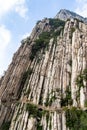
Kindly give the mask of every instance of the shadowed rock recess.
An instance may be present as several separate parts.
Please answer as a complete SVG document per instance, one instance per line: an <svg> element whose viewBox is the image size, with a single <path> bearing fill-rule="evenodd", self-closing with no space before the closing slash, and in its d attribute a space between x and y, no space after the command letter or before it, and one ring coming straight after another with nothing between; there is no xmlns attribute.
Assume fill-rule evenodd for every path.
<svg viewBox="0 0 87 130"><path fill-rule="evenodd" d="M0 80L0 130L87 130L87 25L79 20L74 18L70 20L64 21L57 18L53 19L49 18L50 19L46 18L41 21L38 21L30 36L25 39L21 41L21 45L17 52L14 55L12 61L7 70L5 74Z"/></svg>

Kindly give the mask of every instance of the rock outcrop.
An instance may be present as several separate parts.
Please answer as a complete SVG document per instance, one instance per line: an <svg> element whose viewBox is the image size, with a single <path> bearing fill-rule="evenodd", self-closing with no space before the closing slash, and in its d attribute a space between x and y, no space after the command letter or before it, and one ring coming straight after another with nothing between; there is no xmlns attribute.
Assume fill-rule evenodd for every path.
<svg viewBox="0 0 87 130"><path fill-rule="evenodd" d="M55 17L56 18L58 18L65 21L68 19L77 19L84 22L85 23L87 23L87 18L85 18L76 13L73 12L65 9L61 9L57 14Z"/></svg>
<svg viewBox="0 0 87 130"><path fill-rule="evenodd" d="M45 19L39 21L33 30L30 36L23 40L21 45L17 52L14 55L11 63L3 78L0 82L0 122L1 130L5 130L6 128L9 130L67 130L70 128L74 128L74 130L78 130L78 119L80 111L81 114L86 113L85 109L87 104L87 73L87 26L86 24L75 19L65 22L61 20L57 19ZM73 118L74 112L76 116L72 119ZM87 128L87 126L83 127ZM83 119L85 118L80 118ZM74 120L74 125L73 123Z"/></svg>

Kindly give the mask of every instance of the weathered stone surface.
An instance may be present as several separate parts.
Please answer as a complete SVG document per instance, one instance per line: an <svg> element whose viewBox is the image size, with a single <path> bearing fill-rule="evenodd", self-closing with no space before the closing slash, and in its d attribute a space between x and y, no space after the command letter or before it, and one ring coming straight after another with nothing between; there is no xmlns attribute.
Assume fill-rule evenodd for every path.
<svg viewBox="0 0 87 130"><path fill-rule="evenodd" d="M9 130L37 130L37 126L40 125L39 128L40 127L44 130L67 130L66 125L65 111L60 112L55 110L58 108L58 109L62 107L61 103L63 99L61 99L66 97L66 91L68 88L71 92L71 96L73 101L73 106L79 106L84 109L85 101L87 98L86 82L84 80L84 88L82 88L81 87L79 100L77 102L77 96L78 88L76 84L76 80L77 76L85 70L87 65L87 26L83 23L79 22L76 20L67 21L65 25L63 33L60 33L60 35L56 37L56 39L52 36L49 41L49 45L47 49L46 48L44 54L42 49L39 54L32 60L30 60L29 56L30 56L32 45L35 44L34 40L38 39L39 35L43 32L48 32L51 30L51 26L49 24L49 19L43 19L43 20L39 22L33 30L30 37L27 38L22 41L22 45L14 55L12 62L9 66L9 67L1 82L0 83L0 101L1 99L0 105L1 109L0 110L0 125L2 124L4 120L8 121L8 119L11 120L11 124ZM22 102L25 100L26 102L27 100L34 105L36 105L35 104L40 107L41 104L41 111L47 107L48 111L40 118L31 116L27 110L26 112L26 109L27 103ZM23 73L29 69L33 69L30 75L28 75L24 84L25 85L21 84ZM10 113L8 113L8 108L10 111ZM78 27L77 29L77 25L78 23ZM18 105L16 104L19 103ZM68 106L70 105L69 103Z"/></svg>
<svg viewBox="0 0 87 130"><path fill-rule="evenodd" d="M65 9L61 9L57 14L55 17L56 18L58 18L66 21L68 19L72 19L72 22L75 17L75 19L79 19L79 20L84 22L87 23L87 18L85 18L76 13L73 12Z"/></svg>

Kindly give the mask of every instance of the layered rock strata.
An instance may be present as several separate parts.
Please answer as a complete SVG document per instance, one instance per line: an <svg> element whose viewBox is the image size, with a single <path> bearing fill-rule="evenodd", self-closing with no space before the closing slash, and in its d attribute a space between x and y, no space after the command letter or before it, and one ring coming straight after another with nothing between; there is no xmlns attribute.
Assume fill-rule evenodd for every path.
<svg viewBox="0 0 87 130"><path fill-rule="evenodd" d="M83 73L87 66L87 25L83 23L76 20L66 21L64 28L61 25L53 29L52 25L50 23L50 19L45 19L38 22L33 30L30 37L25 38L27 39L22 40L22 44L18 50L14 55L12 62L9 67L4 76L2 81L0 83L0 125L7 122L11 122L10 125L9 130L68 130L66 123L65 109L62 108L69 107L80 107L81 109L85 108L85 104L87 97L86 80L82 80L84 87L78 88L76 80L79 74ZM32 50L32 46L36 45L40 35L44 32L48 32L51 37L47 39L48 45L44 49L39 47L38 52L31 60L30 56L33 54ZM57 31L61 32L57 35L52 33ZM38 49L34 47L35 51ZM67 94L69 96L67 99ZM24 75L27 73L27 76ZM78 95L79 92L79 97ZM34 112L33 110L34 107ZM49 43L48 40L49 39Z"/></svg>

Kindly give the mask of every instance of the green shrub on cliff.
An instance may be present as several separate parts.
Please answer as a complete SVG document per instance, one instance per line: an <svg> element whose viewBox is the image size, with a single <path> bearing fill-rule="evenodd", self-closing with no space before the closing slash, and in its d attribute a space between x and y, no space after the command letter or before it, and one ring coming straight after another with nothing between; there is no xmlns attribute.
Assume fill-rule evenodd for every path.
<svg viewBox="0 0 87 130"><path fill-rule="evenodd" d="M71 130L87 130L87 111L83 111L79 109L73 107L72 109L67 109L66 112L66 126Z"/></svg>
<svg viewBox="0 0 87 130"><path fill-rule="evenodd" d="M9 129L11 122L4 122L1 127L1 130L9 130Z"/></svg>

